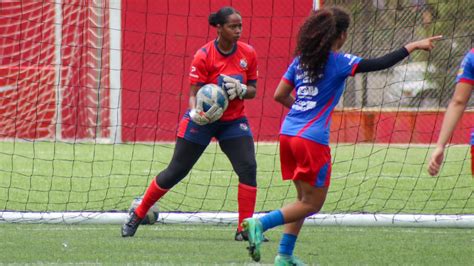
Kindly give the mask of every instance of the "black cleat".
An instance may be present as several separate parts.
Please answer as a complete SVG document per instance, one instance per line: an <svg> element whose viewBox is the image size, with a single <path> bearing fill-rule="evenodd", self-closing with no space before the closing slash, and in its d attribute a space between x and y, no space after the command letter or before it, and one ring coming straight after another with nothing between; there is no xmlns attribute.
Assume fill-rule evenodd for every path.
<svg viewBox="0 0 474 266"><path fill-rule="evenodd" d="M248 241L248 233L244 231L236 231L235 236L235 241Z"/></svg>
<svg viewBox="0 0 474 266"><path fill-rule="evenodd" d="M122 237L133 237L137 230L139 226L143 219L139 218L135 213L133 210L130 214L129 221L128 219L127 223L123 224L121 233Z"/></svg>
<svg viewBox="0 0 474 266"><path fill-rule="evenodd" d="M235 236L235 241L248 241L248 233L244 231L236 231ZM269 242L269 239L264 236L263 237L263 242Z"/></svg>

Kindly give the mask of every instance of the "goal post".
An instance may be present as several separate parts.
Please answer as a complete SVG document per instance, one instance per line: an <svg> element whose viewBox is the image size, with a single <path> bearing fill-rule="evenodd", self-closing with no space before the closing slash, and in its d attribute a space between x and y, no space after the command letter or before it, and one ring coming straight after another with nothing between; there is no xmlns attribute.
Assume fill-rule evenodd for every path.
<svg viewBox="0 0 474 266"><path fill-rule="evenodd" d="M121 107L121 68L122 56L121 52L122 48L121 27L122 20L121 19L121 1L110 1L109 6L110 44L110 139L111 143L122 144L121 130L122 132Z"/></svg>
<svg viewBox="0 0 474 266"><path fill-rule="evenodd" d="M215 38L215 30L207 25L207 15L227 1L168 0L135 2L130 0L57 1L0 1L0 52L3 56L0 63L0 223L123 223L133 198L142 195L153 177L166 167L173 153L176 127L187 107L188 95L187 71L195 51L205 43ZM255 139L258 182L257 215L279 208L295 199L293 184L281 180L277 137L280 124L286 111L273 100L273 92L292 58L298 27L311 10L331 5L340 5L350 12L352 21L344 51L368 58L379 56L399 47L408 41L439 34L446 36L430 54L415 53L390 70L357 76L348 80L345 92L333 115L331 134L333 169L331 184L326 203L321 212L306 219L305 223L312 225L439 227L474 228L474 203L470 165L469 135L474 113L468 109L453 135L442 171L438 177L430 177L426 171L427 162L438 134L445 109L453 91L455 74L462 58L472 44L472 19L458 6L474 7L472 1L339 1L305 0L252 0L230 2L241 12L243 20L243 40L255 47L260 65L257 97L246 102L246 110ZM190 173L159 202L161 223L237 224L237 191L238 179L229 161L213 141Z"/></svg>
<svg viewBox="0 0 474 266"><path fill-rule="evenodd" d="M384 226L407 227L438 227L461 228L474 228L474 215L435 215L413 214L339 214L315 214L306 218L304 223L307 225L330 226ZM55 224L59 223L72 224L122 224L128 219L128 214L121 212L49 212L45 213L39 212L0 212L0 222L15 223L40 223ZM170 212L160 213L157 221L161 223L171 224L216 225L233 225L237 224L238 218L238 214L234 212L219 213L200 212L196 213ZM257 213L254 217L260 217L266 213Z"/></svg>
<svg viewBox="0 0 474 266"><path fill-rule="evenodd" d="M316 10L322 8L324 4L324 0L314 0L313 3L313 9Z"/></svg>

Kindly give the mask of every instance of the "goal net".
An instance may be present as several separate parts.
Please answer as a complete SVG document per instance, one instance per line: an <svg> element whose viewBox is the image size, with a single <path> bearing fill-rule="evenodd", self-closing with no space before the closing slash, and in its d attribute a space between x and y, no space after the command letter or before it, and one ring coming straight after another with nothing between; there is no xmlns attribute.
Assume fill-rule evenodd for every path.
<svg viewBox="0 0 474 266"><path fill-rule="evenodd" d="M454 80L460 61L473 44L473 1L410 0L324 1L302 0L162 0L151 1L109 0L72 1L51 0L47 1L0 1L0 158L0 222L122 222L133 199L143 194L153 177L167 166L173 151L177 125L187 107L189 87L187 73L195 51L205 43L216 38L216 30L208 26L207 15L225 5L231 5L241 12L243 20L243 40L256 48L259 64L258 97L246 101L246 111L256 143L258 194L256 212L261 213L278 208L295 199L295 190L290 182L281 182L277 137L280 124L287 110L273 100L273 93L292 57L299 26L312 9L327 5L340 5L350 11L352 19L348 40L342 50L366 58L381 56L411 41L438 34L445 36L431 53L416 52L389 70L357 76L348 80L344 95L334 113L331 128L331 145L333 160L332 182L326 203L320 213L309 218L307 222L317 224L379 224L474 227L473 181L470 168L470 131L473 124L474 112L466 111L451 140L442 171L436 178L427 175L426 168L433 145L436 141L445 109L454 90ZM169 192L159 203L161 222L235 223L237 219L237 191L238 179L227 158L213 141L186 178Z"/></svg>

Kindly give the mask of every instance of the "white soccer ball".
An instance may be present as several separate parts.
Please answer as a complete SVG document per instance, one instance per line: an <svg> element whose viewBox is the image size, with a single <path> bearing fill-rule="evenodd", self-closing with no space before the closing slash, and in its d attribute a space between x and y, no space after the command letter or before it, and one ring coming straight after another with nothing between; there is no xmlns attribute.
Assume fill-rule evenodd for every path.
<svg viewBox="0 0 474 266"><path fill-rule="evenodd" d="M227 108L229 103L227 93L219 86L215 84L206 84L199 89L196 95L197 101L197 105L196 107L206 112L215 104L216 104L220 107L225 111ZM211 123L216 121L220 119L220 117L212 117Z"/></svg>
<svg viewBox="0 0 474 266"><path fill-rule="evenodd" d="M141 223L142 225L147 224L154 224L157 220L159 216L159 211L157 203L155 203L148 211ZM140 204L142 200L142 197L136 197L132 202L129 211L130 213L136 209Z"/></svg>

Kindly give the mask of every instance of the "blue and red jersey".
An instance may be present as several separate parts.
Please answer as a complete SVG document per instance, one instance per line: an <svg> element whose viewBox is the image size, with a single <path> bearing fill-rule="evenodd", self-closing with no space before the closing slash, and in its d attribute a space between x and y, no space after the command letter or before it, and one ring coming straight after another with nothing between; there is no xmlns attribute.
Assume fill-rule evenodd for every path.
<svg viewBox="0 0 474 266"><path fill-rule="evenodd" d="M280 134L292 136L297 136L314 141L321 144L328 145L329 143L331 118L334 109L343 93L345 82L348 76L353 76L361 58L350 54L343 54L331 52L324 69L323 75L315 81L310 78L307 71L300 66L300 60L297 56L288 68L282 79L296 90L296 99L291 109L285 118L281 128Z"/></svg>
<svg viewBox="0 0 474 266"><path fill-rule="evenodd" d="M197 85L201 86L206 84L213 83L222 86L222 78L218 75L223 74L237 79L243 84L255 84L258 78L257 61L256 53L253 47L243 42L237 42L230 54L223 54L218 50L216 41L211 41L200 48L196 53L192 62L189 77L191 85ZM245 116L244 105L244 101L237 98L229 102L228 107L219 121L231 121Z"/></svg>
<svg viewBox="0 0 474 266"><path fill-rule="evenodd" d="M466 54L464 58L458 71L458 73L456 79L456 83L462 82L463 83L467 83L473 85L474 85L474 48L473 48Z"/></svg>
<svg viewBox="0 0 474 266"><path fill-rule="evenodd" d="M456 83L466 83L472 85L474 85L474 48L472 48L464 57L459 69L458 72L456 79ZM474 145L474 129L472 129L471 132L471 145Z"/></svg>

